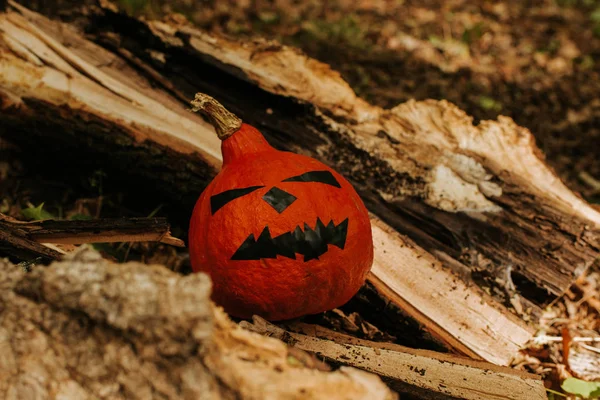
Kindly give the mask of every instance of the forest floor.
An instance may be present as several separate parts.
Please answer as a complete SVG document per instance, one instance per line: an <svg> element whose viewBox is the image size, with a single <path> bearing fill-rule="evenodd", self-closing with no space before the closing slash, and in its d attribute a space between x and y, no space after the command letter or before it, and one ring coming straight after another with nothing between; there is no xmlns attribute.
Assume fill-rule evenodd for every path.
<svg viewBox="0 0 600 400"><path fill-rule="evenodd" d="M179 12L195 24L208 30L236 37L264 37L297 47L311 56L329 64L343 76L360 96L377 105L391 107L411 99L446 99L456 104L478 121L506 115L531 130L550 164L567 185L593 203L600 203L600 0L486 1L437 0L307 1L281 0L206 0L120 0L121 8L132 14L160 18L172 12ZM42 217L73 218L168 215L167 209L149 201L133 205L123 193L112 191L110 178L98 169L82 179L58 182L38 174L39 166L21 163L20 155L27 150L0 144L0 212L24 219L37 219ZM600 326L600 272L594 269L578 281L566 296L549 308L539 327L541 337L551 337L550 342L534 344L514 362L516 367L544 374L550 387L557 390L564 377L575 376L590 380L600 380L600 356L598 348L588 349L575 343L580 338L598 337ZM186 256L162 244L123 244L101 248L117 260L136 259L164 264L175 270L188 269ZM329 322L343 324L344 315L330 313ZM175 227L173 234L181 238L187 227Z"/></svg>

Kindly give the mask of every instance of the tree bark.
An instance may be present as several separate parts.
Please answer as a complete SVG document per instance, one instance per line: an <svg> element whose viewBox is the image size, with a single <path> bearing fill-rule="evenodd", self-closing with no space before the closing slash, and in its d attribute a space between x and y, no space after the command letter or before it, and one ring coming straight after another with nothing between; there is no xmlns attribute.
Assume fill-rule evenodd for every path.
<svg viewBox="0 0 600 400"><path fill-rule="evenodd" d="M189 217L195 199L220 166L219 142L211 127L202 118L184 111L197 90L216 97L245 121L259 128L274 146L311 155L339 170L356 186L373 215L376 257L370 280L378 294L416 319L435 336L462 353L507 365L514 353L533 335L524 320L535 318L535 312L565 290L600 254L600 214L567 189L543 162L530 133L506 118L473 125L469 116L445 101L407 102L387 111L359 100L337 73L296 51L276 43L260 41L240 43L208 35L175 18L165 21L140 21L116 12L109 4L102 2L62 12L72 23L53 22L12 2L10 11L0 16L0 120L0 135L29 148L42 142L45 154L57 150L65 164L97 163L118 172L125 181L138 180L149 184L182 210L181 221Z"/></svg>
<svg viewBox="0 0 600 400"><path fill-rule="evenodd" d="M47 268L39 267L28 273L6 261L0 261L0 375L0 397L7 400L30 399L139 399L158 398L181 399L322 399L392 399L397 398L377 376L348 367L333 372L315 368L320 364L301 351L290 351L284 343L242 329L230 321L223 312L210 303L210 280L202 273L184 277L161 266L136 263L112 264L92 250L84 249Z"/></svg>

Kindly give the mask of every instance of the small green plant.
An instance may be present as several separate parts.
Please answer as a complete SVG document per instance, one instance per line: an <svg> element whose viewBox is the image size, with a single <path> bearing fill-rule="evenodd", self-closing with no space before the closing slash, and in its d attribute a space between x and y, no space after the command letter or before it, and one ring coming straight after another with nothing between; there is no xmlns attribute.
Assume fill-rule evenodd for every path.
<svg viewBox="0 0 600 400"><path fill-rule="evenodd" d="M79 220L88 220L92 219L92 217L88 215L80 213L76 213L78 214L74 214L68 218L70 219L68 220L74 220L72 221Z"/></svg>
<svg viewBox="0 0 600 400"><path fill-rule="evenodd" d="M548 42L548 43L546 47L541 49L542 52L548 52L549 54L553 54L553 55L557 53L561 46L561 41L558 39L553 39Z"/></svg>
<svg viewBox="0 0 600 400"><path fill-rule="evenodd" d="M595 64L594 58L590 55L588 54L579 59L577 59L577 65L578 63L580 69L583 70L590 70L594 68Z"/></svg>
<svg viewBox="0 0 600 400"><path fill-rule="evenodd" d="M594 34L596 37L600 37L600 6L598 6L590 15L590 20L592 21L593 25L592 29Z"/></svg>
<svg viewBox="0 0 600 400"><path fill-rule="evenodd" d="M490 97L484 96L480 96L478 100L479 106L483 109L489 111L494 111L499 112L503 107L501 103Z"/></svg>
<svg viewBox="0 0 600 400"><path fill-rule="evenodd" d="M0 204L0 213L7 213L10 211L11 205L8 199L6 198L4 198Z"/></svg>
<svg viewBox="0 0 600 400"><path fill-rule="evenodd" d="M333 45L337 44L346 45L359 49L368 49L370 44L366 37L367 31L360 25L360 21L357 16L350 14L336 21L325 21L319 20L307 21L302 24L302 30L317 40L324 42L328 42Z"/></svg>
<svg viewBox="0 0 600 400"><path fill-rule="evenodd" d="M571 377L563 381L561 387L565 392L579 396L586 399L592 399L600 397L600 382L590 382Z"/></svg>
<svg viewBox="0 0 600 400"><path fill-rule="evenodd" d="M464 29L462 36L462 40L464 43L471 44L476 41L480 39L483 35L484 31L484 24L481 22L479 22L469 27Z"/></svg>
<svg viewBox="0 0 600 400"><path fill-rule="evenodd" d="M104 188L103 183L107 175L103 170L95 170L92 175L88 178L88 182L91 187L97 189L98 193L99 196L103 196Z"/></svg>
<svg viewBox="0 0 600 400"><path fill-rule="evenodd" d="M279 14L273 11L260 11L257 16L259 20L263 23L268 25L280 23L280 18Z"/></svg>
<svg viewBox="0 0 600 400"><path fill-rule="evenodd" d="M135 16L139 15L149 6L150 2L149 0L119 0L119 5L127 14Z"/></svg>
<svg viewBox="0 0 600 400"><path fill-rule="evenodd" d="M22 215L29 220L35 220L54 219L55 217L50 213L43 209L44 203L42 202L39 206L35 207L32 205L27 208L21 210Z"/></svg>
<svg viewBox="0 0 600 400"><path fill-rule="evenodd" d="M555 0L557 5L561 7L591 7L599 5L600 1L598 0Z"/></svg>

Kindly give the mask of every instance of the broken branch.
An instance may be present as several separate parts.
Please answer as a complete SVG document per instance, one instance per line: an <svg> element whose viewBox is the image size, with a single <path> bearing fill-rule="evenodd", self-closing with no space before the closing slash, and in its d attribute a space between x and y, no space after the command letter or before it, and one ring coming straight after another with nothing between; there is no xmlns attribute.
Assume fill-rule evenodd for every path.
<svg viewBox="0 0 600 400"><path fill-rule="evenodd" d="M0 253L6 254L20 260L31 260L40 257L42 261L47 262L59 259L62 254L55 249L50 248L27 237L25 233L8 224L4 224L0 218Z"/></svg>
<svg viewBox="0 0 600 400"><path fill-rule="evenodd" d="M40 243L70 244L126 242L155 241L179 247L185 247L183 240L170 236L170 226L165 218L131 218L109 219L75 220L47 220L28 222L19 221L0 213L0 249L18 258L27 259L34 257L42 257L47 261L59 258L61 253L51 249Z"/></svg>

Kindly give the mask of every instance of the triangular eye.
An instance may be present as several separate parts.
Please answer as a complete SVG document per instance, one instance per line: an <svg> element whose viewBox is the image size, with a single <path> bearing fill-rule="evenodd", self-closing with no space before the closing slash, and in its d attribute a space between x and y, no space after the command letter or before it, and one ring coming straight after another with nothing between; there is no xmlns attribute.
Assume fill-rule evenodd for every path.
<svg viewBox="0 0 600 400"><path fill-rule="evenodd" d="M288 178L281 182L317 182L322 183L341 188L341 186L330 171L311 171L300 175Z"/></svg>
<svg viewBox="0 0 600 400"><path fill-rule="evenodd" d="M263 186L253 186L251 187L228 190L218 194L211 196L210 202L211 204L211 213L213 214L229 202L252 192L256 190L265 187Z"/></svg>

